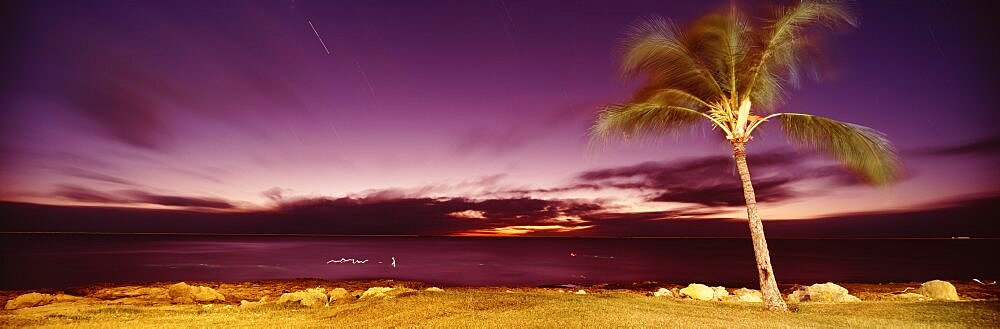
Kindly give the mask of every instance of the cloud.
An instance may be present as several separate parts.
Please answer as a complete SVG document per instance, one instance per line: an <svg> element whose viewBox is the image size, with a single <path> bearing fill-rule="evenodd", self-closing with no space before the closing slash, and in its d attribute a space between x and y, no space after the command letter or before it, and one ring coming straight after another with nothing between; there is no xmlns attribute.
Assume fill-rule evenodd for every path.
<svg viewBox="0 0 1000 329"><path fill-rule="evenodd" d="M307 199L286 207L267 211L235 212L214 212L127 208L71 207L0 202L0 211L6 215L0 219L0 231L11 232L43 231L111 232L232 233L386 235L499 235L538 236L667 237L746 237L746 220L691 218L701 210L693 209L630 213L617 213L604 208L580 207L578 203L556 200L536 200L502 199L477 201L461 199L430 199L366 200L341 198L337 199ZM953 236L1000 237L1000 228L986 214L1000 211L1000 193L973 196L907 210L841 215L809 220L773 220L764 222L770 237L949 237ZM473 220L452 217L448 214L467 209L484 211L484 218ZM99 199L107 195L83 193L79 197ZM551 211L574 214L558 218L550 217ZM482 208L488 204L496 218Z"/></svg>
<svg viewBox="0 0 1000 329"><path fill-rule="evenodd" d="M171 138L171 133L163 115L162 104L158 101L170 87L152 77L148 72L144 73L134 67L127 68L129 61L124 61L111 65L83 65L77 68L86 79L68 79L63 87L63 92L68 101L68 108L76 112L96 126L98 132L111 139L140 149L158 151L165 150Z"/></svg>
<svg viewBox="0 0 1000 329"><path fill-rule="evenodd" d="M619 218L631 217L631 213L621 213L621 206L608 204L600 199L566 199L566 193L583 190L621 189L638 191L647 202L666 202L690 205L673 212L655 214L670 219L710 217L722 213L726 208L744 206L744 196L731 159L721 155L597 169L580 172L564 186L535 189L515 189L501 183L505 175L491 175L452 184L437 184L404 189L393 188L366 191L338 198L328 197L301 198L290 195L291 190L275 187L260 193L273 202L275 214L294 216L302 215L350 219L353 226L355 220L386 224L386 218L393 218L393 234L406 234L407 229L437 235L445 227L455 228L448 234L463 232L519 232L532 225L539 232L562 232L542 227L554 225L580 233L593 229L592 220L612 216ZM775 150L752 154L748 160L752 165L757 202L780 202L819 192L802 190L793 184L805 180L821 180L824 186L851 186L864 183L843 169L789 150ZM160 194L137 189L114 191L103 191L72 185L61 185L53 195L78 202L121 205L128 204L148 204L182 208L223 210L237 208L232 202L218 198ZM74 175L123 185L129 182L114 177L81 171ZM346 227L345 232L380 230L387 229L372 227ZM523 228L501 231L493 229L514 226Z"/></svg>
<svg viewBox="0 0 1000 329"><path fill-rule="evenodd" d="M87 179L95 181L131 186L139 186L140 184L129 180L97 172L75 167L69 167L61 170L62 173L69 176Z"/></svg>
<svg viewBox="0 0 1000 329"><path fill-rule="evenodd" d="M727 207L744 205L744 198L741 184L735 172L733 159L725 156L709 156L676 161L647 162L636 165L589 170L578 174L574 183L564 189L596 189L609 188L628 189L649 192L648 201L688 203L714 207ZM748 162L754 175L754 188L758 202L779 202L795 198L802 194L791 187L794 182L805 179L834 178L828 183L842 186L858 184L860 180L850 181L848 172L835 166L818 166L808 163L809 156L788 150L773 150L749 155Z"/></svg>
<svg viewBox="0 0 1000 329"><path fill-rule="evenodd" d="M481 200L475 200L463 198L388 198L382 194L374 194L366 197L320 198L307 198L287 201L279 205L278 212L287 213L336 213L342 215L348 212L361 217L389 215L400 217L427 216L452 219L456 218L453 214L460 213L480 217L487 223L499 223L513 225L524 225L541 222L562 216L573 216L590 213L602 209L601 205L589 202L527 198L497 198Z"/></svg>
<svg viewBox="0 0 1000 329"><path fill-rule="evenodd" d="M745 205L745 198L741 184L737 181L707 186L689 187L680 185L670 187L664 192L651 199L651 201L670 202L692 203L715 207L732 207ZM788 186L792 179L785 177L762 180L757 180L753 182L754 189L757 202L778 202L794 198L798 195Z"/></svg>
<svg viewBox="0 0 1000 329"><path fill-rule="evenodd" d="M729 156L706 156L695 158L658 162L652 161L634 165L594 169L578 173L574 180L565 186L521 191L523 193L549 193L582 190L620 189L638 191L645 195L647 201L685 203L711 207L730 207L745 205L741 182L735 171L734 161ZM751 153L748 157L757 202L781 202L808 195L814 195L832 187L862 186L865 182L844 168L813 156L787 149L779 149L763 152ZM805 190L795 183L812 180L823 184L823 189Z"/></svg>
<svg viewBox="0 0 1000 329"><path fill-rule="evenodd" d="M69 185L62 185L57 187L57 189L53 194L56 196L75 201L97 203L123 203L124 200L117 196L87 188Z"/></svg>
<svg viewBox="0 0 1000 329"><path fill-rule="evenodd" d="M237 233L293 233L427 235L544 235L629 236L685 234L705 235L745 233L745 228L725 219L713 219L744 203L743 193L731 159L720 155L596 169L581 172L563 186L537 189L513 189L502 183L503 175L486 176L453 184L426 185L414 188L370 190L341 197L295 197L286 189L276 187L260 193L274 202L271 210L263 211L244 209L242 217L245 225L227 226L226 221L212 222L223 226L198 230L219 230ZM749 157L753 172L757 201L762 202L781 202L820 191L805 191L794 183L807 180L821 181L822 190L832 186L852 186L864 183L842 168L790 150L774 150L755 153ZM61 185L54 194L62 198L86 203L117 205L151 204L194 210L218 210L237 209L233 203L217 198L159 194L141 190L100 191L71 185ZM599 199L570 199L564 195L578 190L618 189L639 191L646 201L678 203L682 206L666 211L634 212L621 205Z"/></svg>
<svg viewBox="0 0 1000 329"><path fill-rule="evenodd" d="M261 195L275 202L280 202L285 199L285 195L292 190L288 189L277 187L272 188L261 192Z"/></svg>
<svg viewBox="0 0 1000 329"><path fill-rule="evenodd" d="M487 229L473 230L459 233L458 236L503 236L522 235L534 233L567 233L577 231L590 229L594 225L576 226L550 225L518 225L512 226L499 227Z"/></svg>
<svg viewBox="0 0 1000 329"><path fill-rule="evenodd" d="M698 158L672 161L656 162L646 162L636 165L600 169L585 171L577 176L581 181L596 181L620 178L648 178L645 182L649 183L651 187L667 185L671 185L685 177L715 177L727 174L735 175L735 165L731 157L725 156L707 156ZM753 171L765 170L779 166L783 167L798 166L808 157L800 153L788 150L773 150L749 154L747 161Z"/></svg>
<svg viewBox="0 0 1000 329"><path fill-rule="evenodd" d="M460 195L468 197L476 197L503 194L510 194L511 187L500 183L507 176L504 174L494 174L461 181L456 183L436 184L432 184L408 188L396 188L372 189L347 195L350 197L370 200L375 199L387 199L418 198L436 196L453 196Z"/></svg>
<svg viewBox="0 0 1000 329"><path fill-rule="evenodd" d="M713 208L742 206L746 202L731 158L719 155L660 162L646 162L634 165L595 169L578 173L573 180L561 186L538 188L515 188L500 183L504 175L487 176L454 184L425 185L413 188L396 188L369 190L347 196L354 202L370 203L380 201L428 198L461 195L466 197L483 199L476 208L456 209L449 215L456 218L475 218L481 215L488 218L509 217L508 211L518 207L533 209L550 217L560 216L558 211L550 211L545 208L551 201L536 196L568 193L585 190L592 191L608 189L635 190L646 196L646 201L683 203ZM822 191L802 191L792 187L797 182L808 180L821 180L824 188L862 185L863 181L843 168L788 149L754 153L748 157L754 173L755 194L758 202L780 202ZM593 213L603 209L600 202L576 202L572 206L577 213ZM499 209L492 209L492 203L500 200L505 204Z"/></svg>
<svg viewBox="0 0 1000 329"><path fill-rule="evenodd" d="M486 219L484 211L475 210L471 210L467 210L461 211L448 213L449 216L457 218L474 219Z"/></svg>
<svg viewBox="0 0 1000 329"><path fill-rule="evenodd" d="M478 200L462 198L387 198L385 194L376 193L365 197L322 198L304 198L296 200L285 200L270 214L293 228L299 225L313 226L340 234L406 234L429 235L502 235L506 234L519 235L542 234L586 230L590 224L583 217L603 209L601 205L590 202L525 198L497 198Z"/></svg>
<svg viewBox="0 0 1000 329"><path fill-rule="evenodd" d="M578 131L585 128L600 102L593 101L552 109L545 109L537 115L537 120L525 121L521 120L498 129L496 122L463 131L455 138L456 142L453 147L456 154L466 154L477 151L482 151L492 154L503 154L512 152L543 139L556 133L563 128L577 126Z"/></svg>
<svg viewBox="0 0 1000 329"><path fill-rule="evenodd" d="M993 135L984 137L974 140L954 145L943 146L916 150L911 152L918 155L949 156L961 156L966 155L989 156L995 156L1000 155L1000 135Z"/></svg>
<svg viewBox="0 0 1000 329"><path fill-rule="evenodd" d="M538 131L529 131L511 127L503 130L498 130L486 128L480 128L462 133L456 140L454 147L455 152L461 154L466 154L475 151L485 151L492 154L505 154L520 149L531 142L542 137L543 133Z"/></svg>
<svg viewBox="0 0 1000 329"><path fill-rule="evenodd" d="M229 209L234 208L234 205L224 200L217 198L208 198L167 195L154 194L136 190L126 192L132 198L129 200L133 203L143 203L160 205L193 208Z"/></svg>
<svg viewBox="0 0 1000 329"><path fill-rule="evenodd" d="M165 9L158 6L137 9L136 15L108 15L100 7L82 8L60 5L51 5L38 12L27 11L22 14L51 18L64 17L73 19L55 19L59 24L46 25L45 42L30 45L31 56L11 58L19 69L10 81L20 81L17 96L40 95L81 118L82 127L67 127L71 134L94 135L143 151L166 152L186 138L177 129L182 128L185 133L203 126L235 128L245 135L266 140L273 137L275 121L301 118L313 127L328 127L328 122L309 111L311 104L304 99L310 88L301 86L301 81L314 81L322 76L310 65L289 66L285 63L301 63L314 49L295 40L298 31L288 31L271 16L250 9L234 21L247 38L234 38L230 33L214 28L218 21L194 19L181 22L166 20L149 21L139 12L156 13ZM248 44L283 51L263 56L242 51ZM128 26L128 33L122 35L116 25ZM198 125L189 124L186 120L199 120ZM143 36L136 40L126 35Z"/></svg>
<svg viewBox="0 0 1000 329"><path fill-rule="evenodd" d="M589 202L524 198L505 198L478 200L459 198L408 198L394 199L345 197L341 198L306 198L281 201L273 210L224 213L202 212L180 212L167 210L44 206L10 206L19 209L27 207L51 214L24 218L43 218L35 222L6 222L6 230L32 229L36 230L45 225L45 218L73 218L78 221L69 225L61 221L49 230L63 230L121 232L257 233L296 233L374 235L545 235L584 234L597 226L595 222L605 210L601 205ZM115 204L155 203L162 205L183 206L190 210L206 210L227 207L228 203L201 198L163 196L135 191L108 193L69 186L58 194L79 201Z"/></svg>
<svg viewBox="0 0 1000 329"><path fill-rule="evenodd" d="M59 185L53 195L77 202L121 205L126 204L148 204L164 206L188 208L213 209L221 210L236 208L232 203L219 198L197 197L156 194L138 190L128 190L112 192L105 192L83 187L71 185Z"/></svg>

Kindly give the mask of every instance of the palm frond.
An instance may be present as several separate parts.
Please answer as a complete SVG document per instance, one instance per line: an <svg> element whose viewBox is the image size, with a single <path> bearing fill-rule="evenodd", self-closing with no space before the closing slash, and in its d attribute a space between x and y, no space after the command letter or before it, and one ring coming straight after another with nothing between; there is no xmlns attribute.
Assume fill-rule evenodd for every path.
<svg viewBox="0 0 1000 329"><path fill-rule="evenodd" d="M786 95L786 91L783 83L783 79L769 70L760 72L756 77L756 87L749 91L749 96L756 108L763 110L758 112L765 113L779 107L783 102Z"/></svg>
<svg viewBox="0 0 1000 329"><path fill-rule="evenodd" d="M880 185L886 184L898 178L899 174L899 161L894 148L882 133L870 128L854 124L841 122L827 118L804 114L782 113L780 117L784 132L794 142L816 150L824 151L852 170L871 184Z"/></svg>
<svg viewBox="0 0 1000 329"><path fill-rule="evenodd" d="M653 17L638 21L627 30L623 45L624 49L622 57L621 71L625 78L644 76L648 79L647 85L659 88L672 88L684 90L706 101L711 101L721 93L722 88L710 69L704 65L685 41L687 37L671 21L661 18Z"/></svg>
<svg viewBox="0 0 1000 329"><path fill-rule="evenodd" d="M677 106L691 109L704 112L711 104L707 101L684 90L673 88L659 88L654 86L650 86L639 90L629 103L652 103L667 106Z"/></svg>
<svg viewBox="0 0 1000 329"><path fill-rule="evenodd" d="M785 7L776 7L773 12L773 17L758 35L757 46L760 50L744 64L742 71L750 75L746 80L746 85L741 88L751 95L752 100L755 104L764 105L764 109L772 109L781 103L784 85L787 83L797 87L804 69L802 65L806 62L806 53L810 46L810 39L804 34L807 30L817 27L831 28L843 25L857 26L858 21L843 1L835 0L802 0L791 6Z"/></svg>
<svg viewBox="0 0 1000 329"><path fill-rule="evenodd" d="M737 98L737 88L741 70L738 66L743 62L745 57L750 54L752 42L752 30L748 18L733 6L728 13L718 13L706 15L697 20L689 26L686 32L684 41L695 58L706 66L721 86L722 92L729 95L731 101Z"/></svg>
<svg viewBox="0 0 1000 329"><path fill-rule="evenodd" d="M677 106L666 106L661 104L647 103L631 103L607 106L600 111L589 132L592 145L601 144L615 140L627 140L647 136L667 133L696 122L700 119L706 118L704 114L694 110Z"/></svg>

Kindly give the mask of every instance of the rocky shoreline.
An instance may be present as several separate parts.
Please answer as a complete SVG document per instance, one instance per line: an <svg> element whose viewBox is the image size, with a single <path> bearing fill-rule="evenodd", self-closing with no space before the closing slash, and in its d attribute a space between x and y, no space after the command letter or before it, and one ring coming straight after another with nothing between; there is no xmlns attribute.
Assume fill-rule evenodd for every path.
<svg viewBox="0 0 1000 329"><path fill-rule="evenodd" d="M58 290L42 289L35 291L0 291L0 300L8 311L59 303L74 303L147 306L185 304L220 305L224 307L257 307L265 305L319 307L365 299L388 298L424 293L441 292L445 290L508 292L550 292L584 294L617 293L636 294L656 298L672 298L727 302L748 303L761 302L760 292L755 289L713 286L696 283L685 285L644 282L628 284L564 285L540 287L452 287L438 288L422 282L385 280L351 281L332 281L309 279L295 279L231 283L209 282L162 282L134 285L99 285ZM972 282L953 282L934 280L923 283L850 284L820 283L809 285L787 285L782 290L789 303L828 302L966 300L1000 300L1000 287Z"/></svg>

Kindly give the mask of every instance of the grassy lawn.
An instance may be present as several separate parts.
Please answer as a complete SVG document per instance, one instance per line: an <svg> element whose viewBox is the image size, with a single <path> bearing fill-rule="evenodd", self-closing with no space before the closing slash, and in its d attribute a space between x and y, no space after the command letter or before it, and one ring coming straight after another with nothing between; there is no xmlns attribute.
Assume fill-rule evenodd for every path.
<svg viewBox="0 0 1000 329"><path fill-rule="evenodd" d="M470 289L455 289L444 292L417 292L390 299L363 300L314 309L281 307L272 305L246 309L233 305L163 305L151 306L117 305L102 303L63 303L12 311L0 311L0 327L36 326L85 328L90 327L256 327L260 328L281 327L549 327L881 327L1000 327L1000 301L938 302L881 302L873 301L837 304L801 304L796 312L788 314L776 314L763 311L759 304L708 302L648 297L633 293L602 293L579 295L538 290L511 293Z"/></svg>

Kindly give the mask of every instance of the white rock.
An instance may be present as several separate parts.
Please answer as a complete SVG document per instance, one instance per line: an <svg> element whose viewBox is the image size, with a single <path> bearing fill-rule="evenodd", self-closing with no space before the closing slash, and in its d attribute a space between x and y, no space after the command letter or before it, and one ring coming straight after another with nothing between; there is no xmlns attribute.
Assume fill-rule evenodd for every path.
<svg viewBox="0 0 1000 329"><path fill-rule="evenodd" d="M41 306L51 303L56 300L53 295L34 292L18 296L11 300L7 301L5 308L8 310L12 310L30 307Z"/></svg>
<svg viewBox="0 0 1000 329"><path fill-rule="evenodd" d="M788 298L790 302L857 302L861 300L855 296L849 294L847 289L833 283L829 282L821 284L814 284L808 287L801 288L790 294Z"/></svg>
<svg viewBox="0 0 1000 329"><path fill-rule="evenodd" d="M950 282L939 280L933 280L924 283L914 292L938 300L948 300L955 301L960 300L955 287Z"/></svg>
<svg viewBox="0 0 1000 329"><path fill-rule="evenodd" d="M665 288L660 288L652 294L655 297L674 297L673 294L669 289Z"/></svg>
<svg viewBox="0 0 1000 329"><path fill-rule="evenodd" d="M388 296L385 294L391 291L395 288L387 287L371 287L362 293L360 297L361 299L372 298L383 298Z"/></svg>
<svg viewBox="0 0 1000 329"><path fill-rule="evenodd" d="M311 288L305 290L282 294L277 301L278 304L297 304L308 307L320 307L328 305L329 299L324 288Z"/></svg>
<svg viewBox="0 0 1000 329"><path fill-rule="evenodd" d="M713 300L720 300L724 298L725 297L729 296L729 292L727 291L725 287L719 286L715 287L712 287L713 293Z"/></svg>
<svg viewBox="0 0 1000 329"><path fill-rule="evenodd" d="M167 288L169 297L173 302L178 304L211 302L220 301L225 301L225 297L217 291L209 287L203 286L195 286L189 285L184 282L182 282L171 285Z"/></svg>
<svg viewBox="0 0 1000 329"><path fill-rule="evenodd" d="M715 295L715 291L711 287L701 284L692 283L688 286L680 290L681 297L686 297L699 300L707 301L713 299Z"/></svg>
<svg viewBox="0 0 1000 329"><path fill-rule="evenodd" d="M742 288L735 290L733 294L736 296L738 301L743 302L763 302L762 298L762 294L760 291L751 289Z"/></svg>

